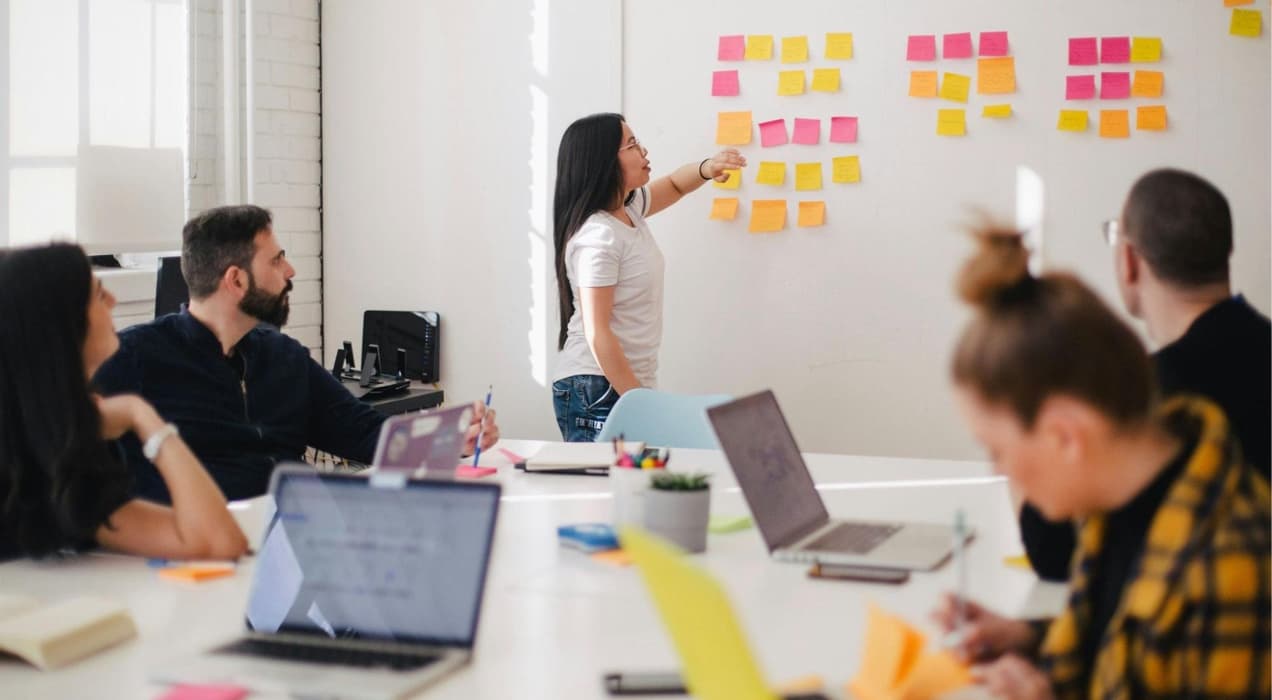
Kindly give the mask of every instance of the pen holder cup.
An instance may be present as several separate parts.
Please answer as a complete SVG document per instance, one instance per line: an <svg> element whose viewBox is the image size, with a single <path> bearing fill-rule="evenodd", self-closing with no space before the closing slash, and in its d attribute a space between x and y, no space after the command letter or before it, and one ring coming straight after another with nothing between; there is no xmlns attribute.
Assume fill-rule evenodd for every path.
<svg viewBox="0 0 1272 700"><path fill-rule="evenodd" d="M648 490L651 471L632 468L610 467L609 472L609 479L613 500L612 522L616 529L625 525L643 526L645 521L643 516L644 498Z"/></svg>
<svg viewBox="0 0 1272 700"><path fill-rule="evenodd" d="M644 525L646 530L674 543L690 553L705 552L710 514L710 490L682 491L651 489L644 494Z"/></svg>

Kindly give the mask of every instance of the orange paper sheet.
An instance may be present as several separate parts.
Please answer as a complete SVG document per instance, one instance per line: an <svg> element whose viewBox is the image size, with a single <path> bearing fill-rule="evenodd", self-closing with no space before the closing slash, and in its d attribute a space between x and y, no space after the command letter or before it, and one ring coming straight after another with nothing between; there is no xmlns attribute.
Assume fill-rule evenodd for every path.
<svg viewBox="0 0 1272 700"><path fill-rule="evenodd" d="M1143 106L1137 108L1137 113L1136 130L1166 130L1168 125L1167 107L1160 105L1156 106Z"/></svg>
<svg viewBox="0 0 1272 700"><path fill-rule="evenodd" d="M749 231L753 233L770 233L779 232L785 228L786 214L786 200L753 200L751 206L751 215L749 227Z"/></svg>
<svg viewBox="0 0 1272 700"><path fill-rule="evenodd" d="M799 227L815 227L824 225L825 221L825 201L800 201L798 211L798 218L797 222Z"/></svg>
<svg viewBox="0 0 1272 700"><path fill-rule="evenodd" d="M925 641L923 635L901 618L889 614L872 605L869 610L864 650L859 671L856 677L848 683L845 694L851 693L861 700L929 700L965 686L971 682L970 670L946 651L923 653Z"/></svg>
<svg viewBox="0 0 1272 700"><path fill-rule="evenodd" d="M1163 92L1164 73L1159 71L1138 70L1134 72L1131 93L1132 97L1145 97L1154 98L1161 97Z"/></svg>
<svg viewBox="0 0 1272 700"><path fill-rule="evenodd" d="M1099 134L1101 138L1128 138L1130 134L1129 110L1100 110Z"/></svg>
<svg viewBox="0 0 1272 700"><path fill-rule="evenodd" d="M1008 94L1016 92L1016 79L1014 61L1014 57L1000 57L996 58L978 58L977 89L977 94Z"/></svg>
<svg viewBox="0 0 1272 700"><path fill-rule="evenodd" d="M751 143L752 135L752 114L749 110L739 112L718 112L716 143L720 145L745 145Z"/></svg>
<svg viewBox="0 0 1272 700"><path fill-rule="evenodd" d="M928 98L936 97L938 93L938 73L935 71L912 71L910 77L909 96L913 97Z"/></svg>
<svg viewBox="0 0 1272 700"><path fill-rule="evenodd" d="M715 198L713 203L710 215L710 220L730 221L735 219L739 208L739 200L736 198Z"/></svg>

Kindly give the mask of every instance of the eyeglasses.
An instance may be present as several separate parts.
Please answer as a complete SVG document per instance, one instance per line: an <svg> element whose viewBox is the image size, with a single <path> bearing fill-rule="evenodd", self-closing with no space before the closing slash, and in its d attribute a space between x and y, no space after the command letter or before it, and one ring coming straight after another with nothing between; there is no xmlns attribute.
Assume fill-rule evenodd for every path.
<svg viewBox="0 0 1272 700"><path fill-rule="evenodd" d="M639 149L643 153L647 151L639 141L633 138L630 144L620 147L618 152L621 153L625 151L635 149Z"/></svg>
<svg viewBox="0 0 1272 700"><path fill-rule="evenodd" d="M1102 236L1105 242L1111 247L1116 245L1120 238L1120 224L1118 219L1109 219L1102 222L1101 227Z"/></svg>

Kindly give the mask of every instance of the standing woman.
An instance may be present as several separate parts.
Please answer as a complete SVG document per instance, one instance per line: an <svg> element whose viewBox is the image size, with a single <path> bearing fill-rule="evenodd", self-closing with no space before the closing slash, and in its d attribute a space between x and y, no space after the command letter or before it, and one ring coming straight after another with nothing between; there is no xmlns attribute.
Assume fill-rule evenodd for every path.
<svg viewBox="0 0 1272 700"><path fill-rule="evenodd" d="M100 545L122 552L165 558L235 558L246 552L247 541L227 508L221 492L179 436L142 398L129 395L103 397L93 393L88 379L119 347L111 315L116 300L94 275L82 249L69 243L0 251L0 560L20 556L40 557L64 550ZM130 431L141 440L147 457L155 463L173 496L171 508L131 497L132 475L108 442Z"/></svg>
<svg viewBox="0 0 1272 700"><path fill-rule="evenodd" d="M667 208L709 180L726 180L726 170L745 167L745 159L734 149L727 149L703 161L686 164L667 176L651 181L649 155L620 114L602 113L578 119L564 132L559 150L554 206L555 261L560 311L559 352L553 384L555 415L564 440L574 442L595 440L619 395L636 387L655 387L662 333L664 259L645 219Z"/></svg>

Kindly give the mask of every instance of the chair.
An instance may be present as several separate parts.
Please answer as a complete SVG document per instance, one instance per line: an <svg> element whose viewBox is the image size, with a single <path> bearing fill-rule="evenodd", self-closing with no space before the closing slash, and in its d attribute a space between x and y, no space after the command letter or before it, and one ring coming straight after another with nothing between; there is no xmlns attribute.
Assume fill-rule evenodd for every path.
<svg viewBox="0 0 1272 700"><path fill-rule="evenodd" d="M732 396L721 394L697 395L679 395L641 388L625 392L614 405L596 441L601 442L612 440L622 434L625 439L645 442L652 446L687 448L718 449L718 442L706 415L706 409L732 400Z"/></svg>
<svg viewBox="0 0 1272 700"><path fill-rule="evenodd" d="M182 306L189 301L189 292L181 270L179 256L161 258L156 280L155 311L156 318L163 315L181 311Z"/></svg>

